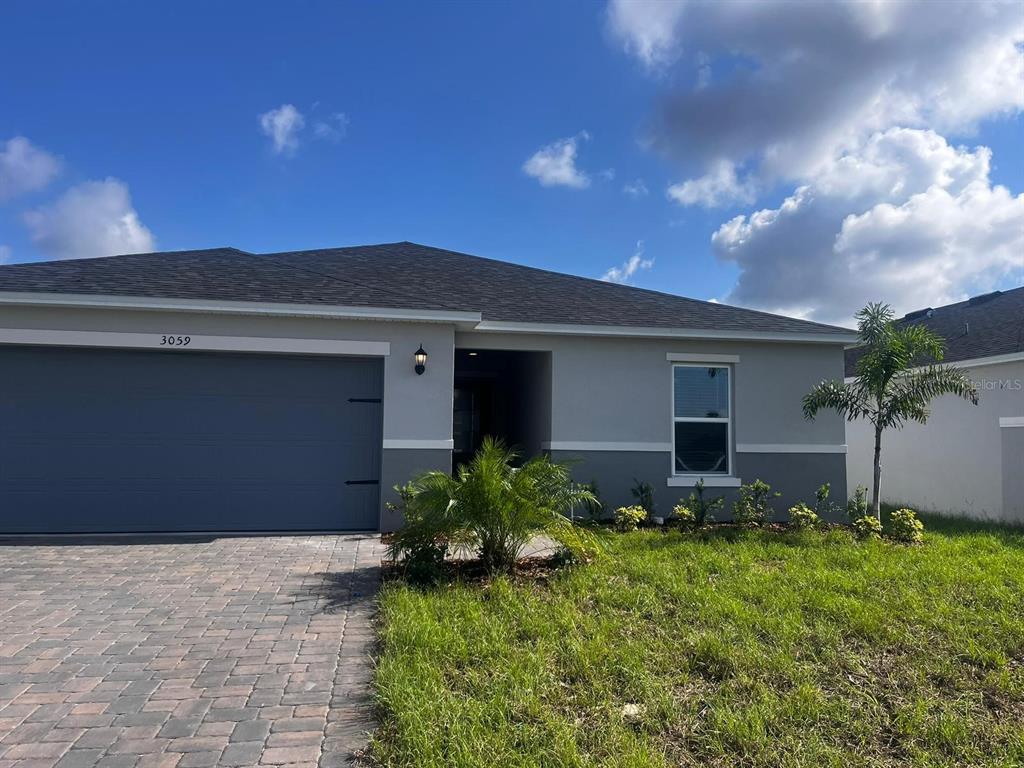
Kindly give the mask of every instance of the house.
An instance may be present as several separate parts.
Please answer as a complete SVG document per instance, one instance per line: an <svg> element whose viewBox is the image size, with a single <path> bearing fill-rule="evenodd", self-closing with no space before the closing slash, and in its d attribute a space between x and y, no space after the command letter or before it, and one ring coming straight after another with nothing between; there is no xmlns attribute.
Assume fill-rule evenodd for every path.
<svg viewBox="0 0 1024 768"><path fill-rule="evenodd" d="M425 469L449 470L491 433L529 452L573 460L578 481L596 480L607 508L629 503L635 479L654 485L658 507L666 512L699 479L731 496L741 482L762 478L784 492L778 508L809 497L821 482L846 487L844 423L837 415L803 420L799 400L816 382L842 376L845 346L856 338L846 329L403 243L261 255L228 248L0 266L0 531L8 533L99 532L392 530L401 521L386 505L392 486Z"/></svg>
<svg viewBox="0 0 1024 768"><path fill-rule="evenodd" d="M964 514L972 517L1024 523L1024 287L1003 291L997 291L945 306L914 311L897 321L901 325L917 324L931 329L946 341L944 361L965 369L978 388L978 407L952 395L934 400L927 424L910 423L900 431L890 430L883 435L881 497L888 503L905 504L920 510ZM847 425L849 487L872 484L873 433L868 423L860 421ZM854 348L847 351L847 375L852 377L859 352Z"/></svg>

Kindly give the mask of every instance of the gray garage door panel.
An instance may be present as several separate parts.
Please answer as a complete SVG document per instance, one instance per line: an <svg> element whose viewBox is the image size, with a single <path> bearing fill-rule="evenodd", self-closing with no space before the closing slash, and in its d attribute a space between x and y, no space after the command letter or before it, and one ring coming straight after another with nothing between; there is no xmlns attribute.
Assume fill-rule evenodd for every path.
<svg viewBox="0 0 1024 768"><path fill-rule="evenodd" d="M0 347L0 533L101 532L362 530L378 527L379 486L364 482L379 480L382 420L382 363L378 360L324 357L23 347Z"/></svg>

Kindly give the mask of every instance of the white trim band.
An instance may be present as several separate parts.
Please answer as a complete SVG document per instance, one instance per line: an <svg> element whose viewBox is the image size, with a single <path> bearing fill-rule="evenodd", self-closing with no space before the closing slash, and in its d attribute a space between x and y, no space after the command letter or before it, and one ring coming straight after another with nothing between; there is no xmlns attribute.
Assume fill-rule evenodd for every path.
<svg viewBox="0 0 1024 768"><path fill-rule="evenodd" d="M1024 415L1019 417L999 417L999 426L1002 428L1024 427Z"/></svg>
<svg viewBox="0 0 1024 768"><path fill-rule="evenodd" d="M431 449L454 450L454 439L384 439L382 447L385 449Z"/></svg>
<svg viewBox="0 0 1024 768"><path fill-rule="evenodd" d="M820 453L843 454L847 453L848 446L844 444L736 444L737 453Z"/></svg>
<svg viewBox="0 0 1024 768"><path fill-rule="evenodd" d="M666 353L666 359L671 362L713 363L738 363L740 359L739 355L713 354L677 353Z"/></svg>
<svg viewBox="0 0 1024 768"><path fill-rule="evenodd" d="M736 340L751 340L755 341L841 344L845 346L858 340L856 332L842 333L787 333L752 331L735 331L675 328L589 325L495 321L481 321L473 329L478 332L491 332L585 336Z"/></svg>
<svg viewBox="0 0 1024 768"><path fill-rule="evenodd" d="M731 476L707 475L701 476L696 475L692 476L672 476L667 479L667 487L693 487L699 480L703 479L705 487L738 487L743 484L741 478Z"/></svg>
<svg viewBox="0 0 1024 768"><path fill-rule="evenodd" d="M542 443L542 448L550 450L569 451L611 451L634 452L660 452L669 453L671 449L671 443L651 442L601 442L579 441L552 441Z"/></svg>
<svg viewBox="0 0 1024 768"><path fill-rule="evenodd" d="M361 319L426 322L468 323L470 328L481 321L482 315L478 312L443 310L419 310L394 308L241 301L216 301L210 300L76 294L20 292L0 292L0 305L51 306L104 309L118 309L274 316L316 317L339 319Z"/></svg>
<svg viewBox="0 0 1024 768"><path fill-rule="evenodd" d="M169 328L168 333L144 333L19 329L0 328L0 344L14 344L146 349L165 351L170 354L192 351L219 351L366 356L389 356L390 342L348 340L206 335L181 333Z"/></svg>

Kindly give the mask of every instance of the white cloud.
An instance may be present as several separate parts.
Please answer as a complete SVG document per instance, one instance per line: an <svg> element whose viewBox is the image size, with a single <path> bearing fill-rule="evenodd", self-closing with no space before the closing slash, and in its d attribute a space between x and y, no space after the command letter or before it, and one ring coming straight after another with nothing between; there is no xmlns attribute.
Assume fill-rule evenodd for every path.
<svg viewBox="0 0 1024 768"><path fill-rule="evenodd" d="M153 235L141 222L132 204L127 185L113 177L102 181L89 181L70 188L52 204L23 214L30 231L32 241L42 253L57 259L83 258L152 251L155 246Z"/></svg>
<svg viewBox="0 0 1024 768"><path fill-rule="evenodd" d="M739 180L735 166L727 160L716 162L706 175L669 186L667 193L668 197L681 205L700 205L706 207L715 207L726 204L739 203L751 204L756 198L754 186L750 179Z"/></svg>
<svg viewBox="0 0 1024 768"><path fill-rule="evenodd" d="M644 258L645 249L644 243L641 239L637 244L633 255L620 266L609 268L601 277L601 281L620 283L627 283L638 271L650 269L654 263L654 259Z"/></svg>
<svg viewBox="0 0 1024 768"><path fill-rule="evenodd" d="M858 0L795 4L788 0L764 0L754 3L611 0L607 14L612 31L647 68L664 75L666 92L649 130L651 145L688 167L706 173L711 165L723 161L748 167L767 181L804 179L872 134L895 126L928 128L961 134L974 130L982 119L1024 109L1024 17L1018 3L995 0L937 2L922 0L865 3Z"/></svg>
<svg viewBox="0 0 1024 768"><path fill-rule="evenodd" d="M0 264L4 264L10 262L12 258L12 250L10 246L4 245L0 245Z"/></svg>
<svg viewBox="0 0 1024 768"><path fill-rule="evenodd" d="M348 126L350 121L347 115L341 112L335 112L325 119L317 120L313 126L314 135L319 138L337 141L343 138L347 135Z"/></svg>
<svg viewBox="0 0 1024 768"><path fill-rule="evenodd" d="M953 147L933 131L897 128L874 135L861 146L835 159L776 208L760 210L724 223L711 239L718 258L736 262L742 272L728 300L737 303L826 321L848 323L854 311L873 299L891 302L899 312L956 301L972 293L985 292L1006 279L1020 279L1024 261L1024 194L1016 195L989 180L990 151L985 147Z"/></svg>
<svg viewBox="0 0 1024 768"><path fill-rule="evenodd" d="M526 174L537 179L542 186L564 186L577 189L587 188L590 184L590 177L576 167L577 149L580 141L589 139L589 135L585 130L575 136L557 140L541 148L524 163L523 170Z"/></svg>
<svg viewBox="0 0 1024 768"><path fill-rule="evenodd" d="M631 182L626 183L623 187L623 192L630 197L637 198L643 197L648 195L649 191L643 179L638 178Z"/></svg>
<svg viewBox="0 0 1024 768"><path fill-rule="evenodd" d="M302 114L291 104L286 103L259 116L259 120L262 132L272 140L274 152L278 154L292 154L299 146L299 134L305 125L305 120Z"/></svg>
<svg viewBox="0 0 1024 768"><path fill-rule="evenodd" d="M18 136L6 141L0 149L0 201L7 200L22 194L41 189L47 185L60 172L60 161L54 156L32 144L28 139Z"/></svg>

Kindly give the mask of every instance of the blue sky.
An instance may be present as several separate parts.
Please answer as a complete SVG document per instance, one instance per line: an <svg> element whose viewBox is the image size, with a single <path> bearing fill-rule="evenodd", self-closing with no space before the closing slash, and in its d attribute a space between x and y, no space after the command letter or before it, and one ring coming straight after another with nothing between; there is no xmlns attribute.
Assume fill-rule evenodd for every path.
<svg viewBox="0 0 1024 768"><path fill-rule="evenodd" d="M61 196L88 182L117 179L131 199L122 203L161 251L227 245L259 252L407 240L598 278L639 252L630 284L833 320L848 316L848 307L830 310L829 288L780 286L759 294L763 274L814 274L786 255L803 241L800 228L836 229L846 216L870 214L877 205L907 206L908 199L856 199L799 225L787 244L747 253L764 234L711 238L729 220L779 206L802 185L826 186L822 161L804 168L803 157L778 150L825 138L821 158L865 153L871 136L898 128L936 132L952 153L959 144L992 150L984 185L1008 188L1000 203L973 199L987 210L1003 204L997 263L969 267L931 291L909 290L910 279L867 283L855 298L884 298L904 309L1022 280L1014 231L1024 229L1024 147L1019 99L1012 92L995 99L990 109L954 119L927 105L903 121L877 121L843 145L844 125L826 125L810 137L788 124L761 138L728 121L758 125L758 115L693 100L730 92L745 76L771 75L774 52L795 42L745 30L730 41L731 27L709 15L669 17L650 6L585 2L467 3L7 3L0 33L0 144L18 136L59 163L59 170L0 201L0 246L10 262L105 253L65 248L77 225L59 221ZM544 185L523 164L556 141L574 140L573 170L583 182ZM879 233L868 220L845 251L827 257L858 261L870 244L897 268L906 237ZM277 151L259 116L291 104L304 120L291 149ZM975 240L959 231L945 234L958 264L968 259ZM721 168L725 187L698 185L670 200L670 186L714 176ZM933 40L907 42L927 50L949 32L939 27ZM908 60L893 56L891 72L909 71ZM1012 70L999 88L1023 87ZM628 194L624 188L640 179L647 194ZM933 82L909 81L905 88L927 92ZM919 259L907 264L908 275L929 265ZM952 186L953 204L972 210ZM892 135L878 152L892 158ZM699 125L696 112L722 124ZM330 125L329 136L317 137L318 123ZM849 93L864 89L852 74ZM682 114L667 115L678 97ZM799 20L777 32L785 39ZM829 249L842 232L829 230Z"/></svg>

